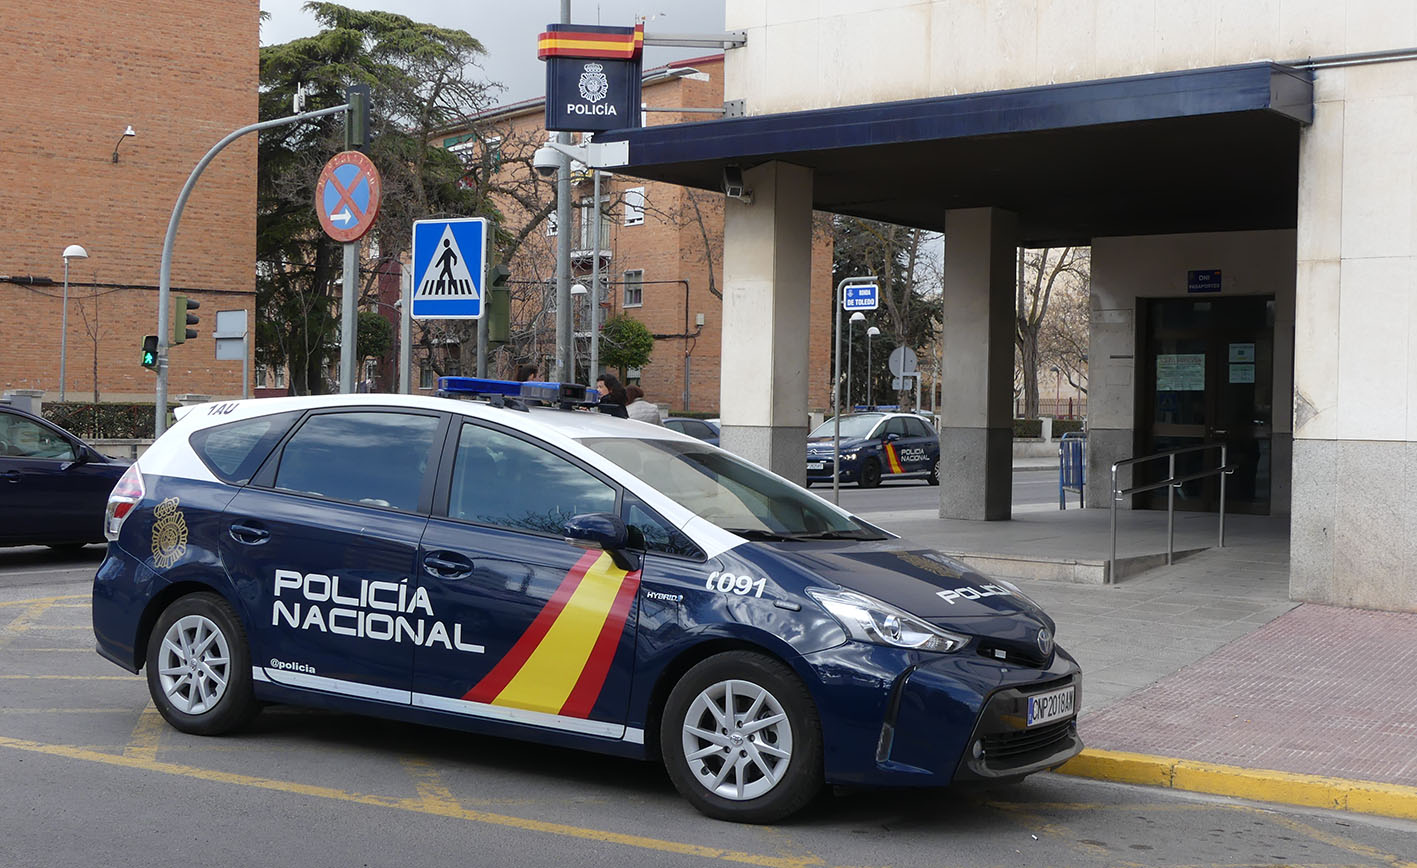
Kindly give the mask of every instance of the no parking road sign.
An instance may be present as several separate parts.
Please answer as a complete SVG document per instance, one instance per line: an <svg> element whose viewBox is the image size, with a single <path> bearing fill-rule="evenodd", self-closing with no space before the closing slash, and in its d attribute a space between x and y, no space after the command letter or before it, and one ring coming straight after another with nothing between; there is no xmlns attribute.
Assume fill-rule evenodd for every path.
<svg viewBox="0 0 1417 868"><path fill-rule="evenodd" d="M483 312L483 279L486 261L487 222L484 217L416 221L413 226L412 263L414 286L411 317L416 318L479 319Z"/></svg>
<svg viewBox="0 0 1417 868"><path fill-rule="evenodd" d="M333 240L345 243L357 241L369 231L378 214L381 191L381 181L378 171L365 155L356 151L346 151L336 155L329 160L322 171L316 187L316 207L322 227Z"/></svg>

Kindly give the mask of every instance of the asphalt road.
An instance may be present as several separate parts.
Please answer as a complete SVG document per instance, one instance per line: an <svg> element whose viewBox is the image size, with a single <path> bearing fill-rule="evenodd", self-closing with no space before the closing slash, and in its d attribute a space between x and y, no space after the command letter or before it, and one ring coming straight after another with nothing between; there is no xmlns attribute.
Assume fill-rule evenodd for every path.
<svg viewBox="0 0 1417 868"><path fill-rule="evenodd" d="M868 518L872 511L936 510L939 504L940 488L928 485L924 481L913 479L882 483L878 488L864 489L849 485L840 487L840 503L843 508ZM1013 512L1017 513L1058 508L1058 476L1056 472L1038 471L1020 471L1013 474ZM821 497L831 500L831 486L818 484L810 489ZM1076 507L1077 494L1070 494L1069 508Z"/></svg>
<svg viewBox="0 0 1417 868"><path fill-rule="evenodd" d="M307 866L466 865L686 866L725 863L766 866L1285 865L1412 866L1417 824L1322 812L1308 812L1048 775L996 790L852 792L827 796L797 819L775 827L741 826L705 819L686 806L657 766L522 743L324 712L272 707L239 735L204 740L167 728L148 701L145 683L95 655L88 611L89 578L103 550L96 546L76 556L59 556L43 550L0 550L0 866L302 865Z"/></svg>

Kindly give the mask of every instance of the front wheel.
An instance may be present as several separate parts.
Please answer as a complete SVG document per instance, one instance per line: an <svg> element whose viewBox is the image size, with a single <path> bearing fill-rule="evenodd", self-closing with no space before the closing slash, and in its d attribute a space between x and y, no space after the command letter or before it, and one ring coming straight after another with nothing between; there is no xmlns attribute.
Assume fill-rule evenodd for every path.
<svg viewBox="0 0 1417 868"><path fill-rule="evenodd" d="M250 658L245 635L236 613L224 599L212 593L198 593L179 598L163 611L150 635L146 656L147 681L155 706L167 722L182 732L203 735L215 735L235 730L250 720L258 708L253 695Z"/></svg>
<svg viewBox="0 0 1417 868"><path fill-rule="evenodd" d="M881 480L881 468L879 462L874 459L869 459L863 462L858 480L858 487L865 488L873 488L879 485Z"/></svg>
<svg viewBox="0 0 1417 868"><path fill-rule="evenodd" d="M751 823L773 823L802 809L817 795L823 784L821 731L816 709L805 686L788 667L763 654L735 650L710 657L690 669L674 687L665 706L660 728L661 747L666 770L679 792L701 813L719 819Z"/></svg>

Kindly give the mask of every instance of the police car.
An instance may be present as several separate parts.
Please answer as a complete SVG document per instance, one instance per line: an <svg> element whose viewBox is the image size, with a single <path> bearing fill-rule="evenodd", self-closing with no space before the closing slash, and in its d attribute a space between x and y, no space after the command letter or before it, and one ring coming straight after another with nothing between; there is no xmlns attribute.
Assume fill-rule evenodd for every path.
<svg viewBox="0 0 1417 868"><path fill-rule="evenodd" d="M912 546L751 463L663 427L573 409L585 387L461 380L454 385L491 401L369 394L236 401L191 407L121 478L106 507L108 554L94 578L93 617L99 653L132 673L144 669L155 706L172 727L210 736L240 728L265 702L318 706L662 762L680 793L705 815L748 822L777 821L806 805L825 784L939 786L961 781L1012 779L1055 767L1078 753L1079 666L1053 642L1054 622L1011 584L982 577L933 551Z"/></svg>
<svg viewBox="0 0 1417 868"><path fill-rule="evenodd" d="M883 479L922 479L930 485L938 485L939 455L939 438L933 427L919 415L910 413L867 412L840 416L839 428L841 456L839 463L840 481L868 488L878 486ZM831 483L833 470L833 442L838 433L836 420L829 419L809 433L807 452L807 483Z"/></svg>

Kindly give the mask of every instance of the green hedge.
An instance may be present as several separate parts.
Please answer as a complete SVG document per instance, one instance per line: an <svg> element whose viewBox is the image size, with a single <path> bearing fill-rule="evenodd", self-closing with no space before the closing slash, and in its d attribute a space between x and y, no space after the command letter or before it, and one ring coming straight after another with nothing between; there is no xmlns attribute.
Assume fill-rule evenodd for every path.
<svg viewBox="0 0 1417 868"><path fill-rule="evenodd" d="M99 403L77 402L47 403L42 408L42 417L84 439L152 439L154 435L154 405L150 403L130 403L108 402Z"/></svg>
<svg viewBox="0 0 1417 868"><path fill-rule="evenodd" d="M1016 439L1039 439L1042 435L1042 422L1038 419L1013 419L1013 434ZM1052 424L1052 435L1055 440L1066 433L1083 431L1085 423L1081 420L1054 420Z"/></svg>

